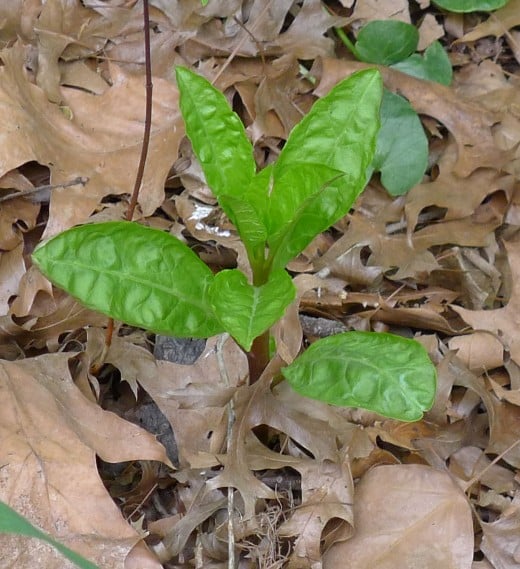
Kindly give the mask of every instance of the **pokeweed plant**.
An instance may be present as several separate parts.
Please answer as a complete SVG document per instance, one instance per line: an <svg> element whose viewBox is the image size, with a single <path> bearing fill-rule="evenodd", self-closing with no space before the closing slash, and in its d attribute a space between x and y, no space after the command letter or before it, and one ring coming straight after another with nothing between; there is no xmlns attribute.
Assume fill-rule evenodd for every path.
<svg viewBox="0 0 520 569"><path fill-rule="evenodd" d="M33 255L34 261L49 279L89 307L132 325L167 335L204 338L227 331L248 355L251 382L257 380L269 361L269 328L281 317L297 293L285 266L317 236L345 215L366 185L375 150L383 85L378 70L363 70L340 82L318 102L292 131L276 162L258 172L243 124L229 106L223 94L202 77L185 68L175 68L180 95L180 106L188 135L207 182L244 243L252 275L251 283L239 269L222 270L216 276L185 243L165 232L128 222L109 222L75 227L38 246ZM317 341L281 373L300 394L338 405L362 407L390 417L408 421L418 420L433 403L436 386L435 370L424 348L416 341L392 335L367 332L348 332Z"/></svg>

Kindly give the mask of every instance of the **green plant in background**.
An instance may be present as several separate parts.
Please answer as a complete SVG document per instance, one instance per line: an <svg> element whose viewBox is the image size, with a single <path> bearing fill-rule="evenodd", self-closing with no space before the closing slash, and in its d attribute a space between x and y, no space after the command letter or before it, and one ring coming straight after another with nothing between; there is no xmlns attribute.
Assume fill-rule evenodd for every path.
<svg viewBox="0 0 520 569"><path fill-rule="evenodd" d="M224 96L205 79L181 66L176 70L185 127L209 185L245 245L252 275L250 280L239 269L224 270L215 275L183 242L166 233L129 222L112 222L75 227L38 246L32 258L46 276L88 306L122 321L160 333L183 337L208 337L227 330L248 355L251 382L257 379L269 361L269 330L295 298L295 288L285 266L319 234L345 215L366 185L373 160L378 132L382 85L378 70L366 69L337 84L327 96L317 101L307 116L293 129L277 161L257 173L252 148L239 117L230 109ZM409 421L418 420L433 403L436 386L435 370L424 348L417 342L389 334L349 332L317 341L281 373L300 394L339 405L363 407L389 417Z"/></svg>
<svg viewBox="0 0 520 569"><path fill-rule="evenodd" d="M458 13L469 13L479 11L493 11L503 7L507 4L509 0L433 0L433 3L439 7L448 11Z"/></svg>
<svg viewBox="0 0 520 569"><path fill-rule="evenodd" d="M385 89L381 111L381 128L378 138L375 157L372 166L373 170L381 173L381 182L391 195L401 195L407 192L422 179L428 165L428 142L418 115L406 99ZM439 42L435 42L425 50L423 55L416 53L419 37L417 29L412 25L396 20L378 20L370 22L361 29L354 45L343 30L337 29L338 35L355 57L363 62L385 65L418 78L438 82L448 86L452 79L452 69L448 56Z"/></svg>
<svg viewBox="0 0 520 569"><path fill-rule="evenodd" d="M46 534L34 526L14 510L2 502L0 502L0 533L10 533L19 535L23 535L30 538L36 538L46 542L54 547L65 557L74 563L81 569L98 569L98 566L56 541Z"/></svg>

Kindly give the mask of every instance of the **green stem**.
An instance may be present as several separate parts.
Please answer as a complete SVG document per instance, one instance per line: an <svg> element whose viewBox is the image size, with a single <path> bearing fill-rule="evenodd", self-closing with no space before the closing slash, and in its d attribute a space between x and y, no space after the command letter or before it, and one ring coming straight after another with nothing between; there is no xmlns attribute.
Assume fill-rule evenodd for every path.
<svg viewBox="0 0 520 569"><path fill-rule="evenodd" d="M334 28L336 33L343 43L356 58L356 59L360 60L361 58L359 56L358 52L355 47L355 46L351 41L348 36L343 29L339 28Z"/></svg>

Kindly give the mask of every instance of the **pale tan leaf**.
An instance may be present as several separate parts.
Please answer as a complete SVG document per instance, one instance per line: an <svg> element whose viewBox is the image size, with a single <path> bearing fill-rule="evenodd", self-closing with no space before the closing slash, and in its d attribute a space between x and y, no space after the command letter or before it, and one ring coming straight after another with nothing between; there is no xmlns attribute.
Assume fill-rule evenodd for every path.
<svg viewBox="0 0 520 569"><path fill-rule="evenodd" d="M106 194L131 193L141 149L143 130L145 91L141 77L127 75L114 65L110 67L112 86L100 96L73 89L62 88L63 100L68 109L70 119L55 105L49 102L41 89L30 82L24 68L25 48L17 44L1 53L4 64L0 69L0 116L3 126L0 142L10 151L4 153L0 175L32 160L49 167L52 183L59 184L81 177L88 178L88 183L54 190L51 195L50 216L45 233L47 237L73 225L85 221ZM154 82L154 104L151 143L140 200L144 214L150 214L161 204L164 194L164 182L183 134L175 87L166 81L158 79ZM32 133L28 139L25 134Z"/></svg>
<svg viewBox="0 0 520 569"><path fill-rule="evenodd" d="M129 460L157 460L168 463L164 449L152 435L104 410L84 397L73 383L68 367L69 354L50 354L14 363L0 362L0 376L3 412L1 416L1 446L0 498L58 540L104 567L111 568L122 568L125 557L139 540L139 536L124 520L103 486L97 471L95 458L97 454L107 461L117 462ZM13 546L13 539L0 537L2 560L21 553L28 562L20 567L38 566L53 567L49 553L42 556L41 547L32 541L19 550L22 542L18 542L17 549L8 551L4 548ZM147 568L156 569L156 565L148 563Z"/></svg>
<svg viewBox="0 0 520 569"><path fill-rule="evenodd" d="M470 569L473 557L473 529L471 509L462 491L448 474L423 465L392 465L375 467L365 475L355 490L354 516L355 532L352 539L334 545L324 556L323 569L336 569L344 566L347 559L349 569L364 569L375 566L379 569L412 568L419 564L422 569Z"/></svg>

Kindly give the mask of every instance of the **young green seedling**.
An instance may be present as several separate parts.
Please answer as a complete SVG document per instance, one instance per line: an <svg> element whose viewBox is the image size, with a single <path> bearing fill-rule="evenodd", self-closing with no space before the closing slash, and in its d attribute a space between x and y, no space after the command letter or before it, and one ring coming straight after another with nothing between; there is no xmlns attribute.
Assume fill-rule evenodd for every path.
<svg viewBox="0 0 520 569"><path fill-rule="evenodd" d="M183 337L207 337L227 331L248 354L251 380L255 381L268 362L269 330L295 298L295 288L285 266L317 236L346 214L366 184L375 149L383 85L378 70L364 70L339 83L329 94L316 102L307 116L293 129L277 161L257 173L252 148L239 117L230 109L224 96L205 79L181 66L176 71L180 95L180 105L187 132L208 184L245 244L252 275L252 282L237 268L214 274L183 242L164 232L128 222L110 222L72 228L38 247L32 257L45 275L89 307L126 322L159 333ZM301 394L335 404L361 407L408 422L419 419L432 404L435 394L435 370L420 343L389 334L349 332L316 342L281 373Z"/></svg>

